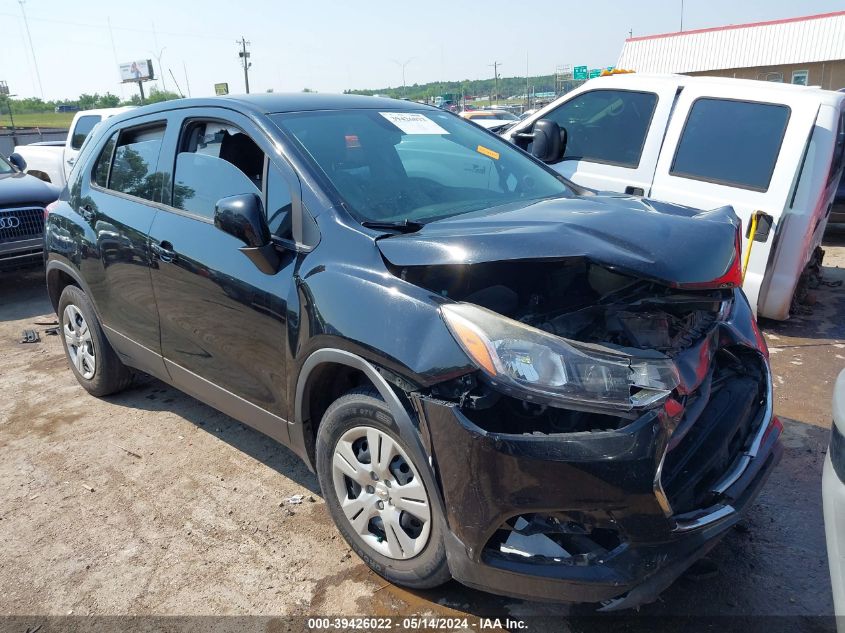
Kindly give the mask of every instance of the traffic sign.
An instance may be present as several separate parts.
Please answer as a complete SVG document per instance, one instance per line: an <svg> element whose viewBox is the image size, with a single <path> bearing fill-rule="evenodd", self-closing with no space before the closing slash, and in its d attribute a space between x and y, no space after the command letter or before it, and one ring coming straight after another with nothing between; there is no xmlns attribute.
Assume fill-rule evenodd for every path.
<svg viewBox="0 0 845 633"><path fill-rule="evenodd" d="M573 70L573 76L574 80L586 80L588 77L588 70L587 66L575 66Z"/></svg>
<svg viewBox="0 0 845 633"><path fill-rule="evenodd" d="M591 79L594 78L598 77L601 75L602 69L590 69L588 77Z"/></svg>

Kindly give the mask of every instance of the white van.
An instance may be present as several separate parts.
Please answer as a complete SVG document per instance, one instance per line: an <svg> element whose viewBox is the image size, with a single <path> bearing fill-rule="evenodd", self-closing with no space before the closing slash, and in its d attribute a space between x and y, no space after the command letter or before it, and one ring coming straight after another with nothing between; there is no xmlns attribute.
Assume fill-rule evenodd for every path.
<svg viewBox="0 0 845 633"><path fill-rule="evenodd" d="M747 262L743 288L758 316L787 320L795 293L806 280L805 271L819 266L819 247L842 170L845 139L845 94L807 87L738 79L631 73L595 78L501 133L506 138L526 148L526 135L538 119L552 120L567 132L564 158L552 166L572 181L585 187L642 196L703 209L731 204L743 223L743 260Z"/></svg>

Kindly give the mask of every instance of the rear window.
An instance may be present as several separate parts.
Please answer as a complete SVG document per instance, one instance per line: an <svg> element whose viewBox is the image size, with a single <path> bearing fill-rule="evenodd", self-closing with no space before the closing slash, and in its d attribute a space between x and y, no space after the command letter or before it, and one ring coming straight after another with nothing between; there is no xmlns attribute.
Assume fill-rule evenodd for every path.
<svg viewBox="0 0 845 633"><path fill-rule="evenodd" d="M86 115L79 118L73 132L71 140L71 148L75 150L79 150L90 133L93 129L101 120L101 115Z"/></svg>
<svg viewBox="0 0 845 633"><path fill-rule="evenodd" d="M790 108L782 105L709 98L700 98L694 102L682 133L670 171L671 175L758 191L766 191L770 184L790 115Z"/></svg>
<svg viewBox="0 0 845 633"><path fill-rule="evenodd" d="M165 129L165 124L122 130L119 134L108 179L108 189L150 200L156 200L163 180L156 173L158 158ZM99 164L95 177L100 174Z"/></svg>

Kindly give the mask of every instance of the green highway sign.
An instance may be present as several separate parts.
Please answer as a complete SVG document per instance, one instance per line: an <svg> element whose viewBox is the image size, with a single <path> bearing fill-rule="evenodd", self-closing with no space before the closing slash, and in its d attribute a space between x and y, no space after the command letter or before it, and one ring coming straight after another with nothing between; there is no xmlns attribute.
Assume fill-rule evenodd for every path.
<svg viewBox="0 0 845 633"><path fill-rule="evenodd" d="M598 77L601 75L602 69L591 69L588 76L590 79Z"/></svg>
<svg viewBox="0 0 845 633"><path fill-rule="evenodd" d="M573 80L586 80L588 76L588 71L587 66L575 66L573 70Z"/></svg>

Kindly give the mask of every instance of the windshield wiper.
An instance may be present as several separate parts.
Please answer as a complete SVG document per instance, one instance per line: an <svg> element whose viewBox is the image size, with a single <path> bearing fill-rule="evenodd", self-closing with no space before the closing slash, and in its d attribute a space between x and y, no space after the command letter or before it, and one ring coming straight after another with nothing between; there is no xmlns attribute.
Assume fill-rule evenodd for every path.
<svg viewBox="0 0 845 633"><path fill-rule="evenodd" d="M423 223L413 221L406 219L398 221L365 221L360 223L367 228L377 229L394 230L401 233L412 233L418 231L424 227Z"/></svg>

